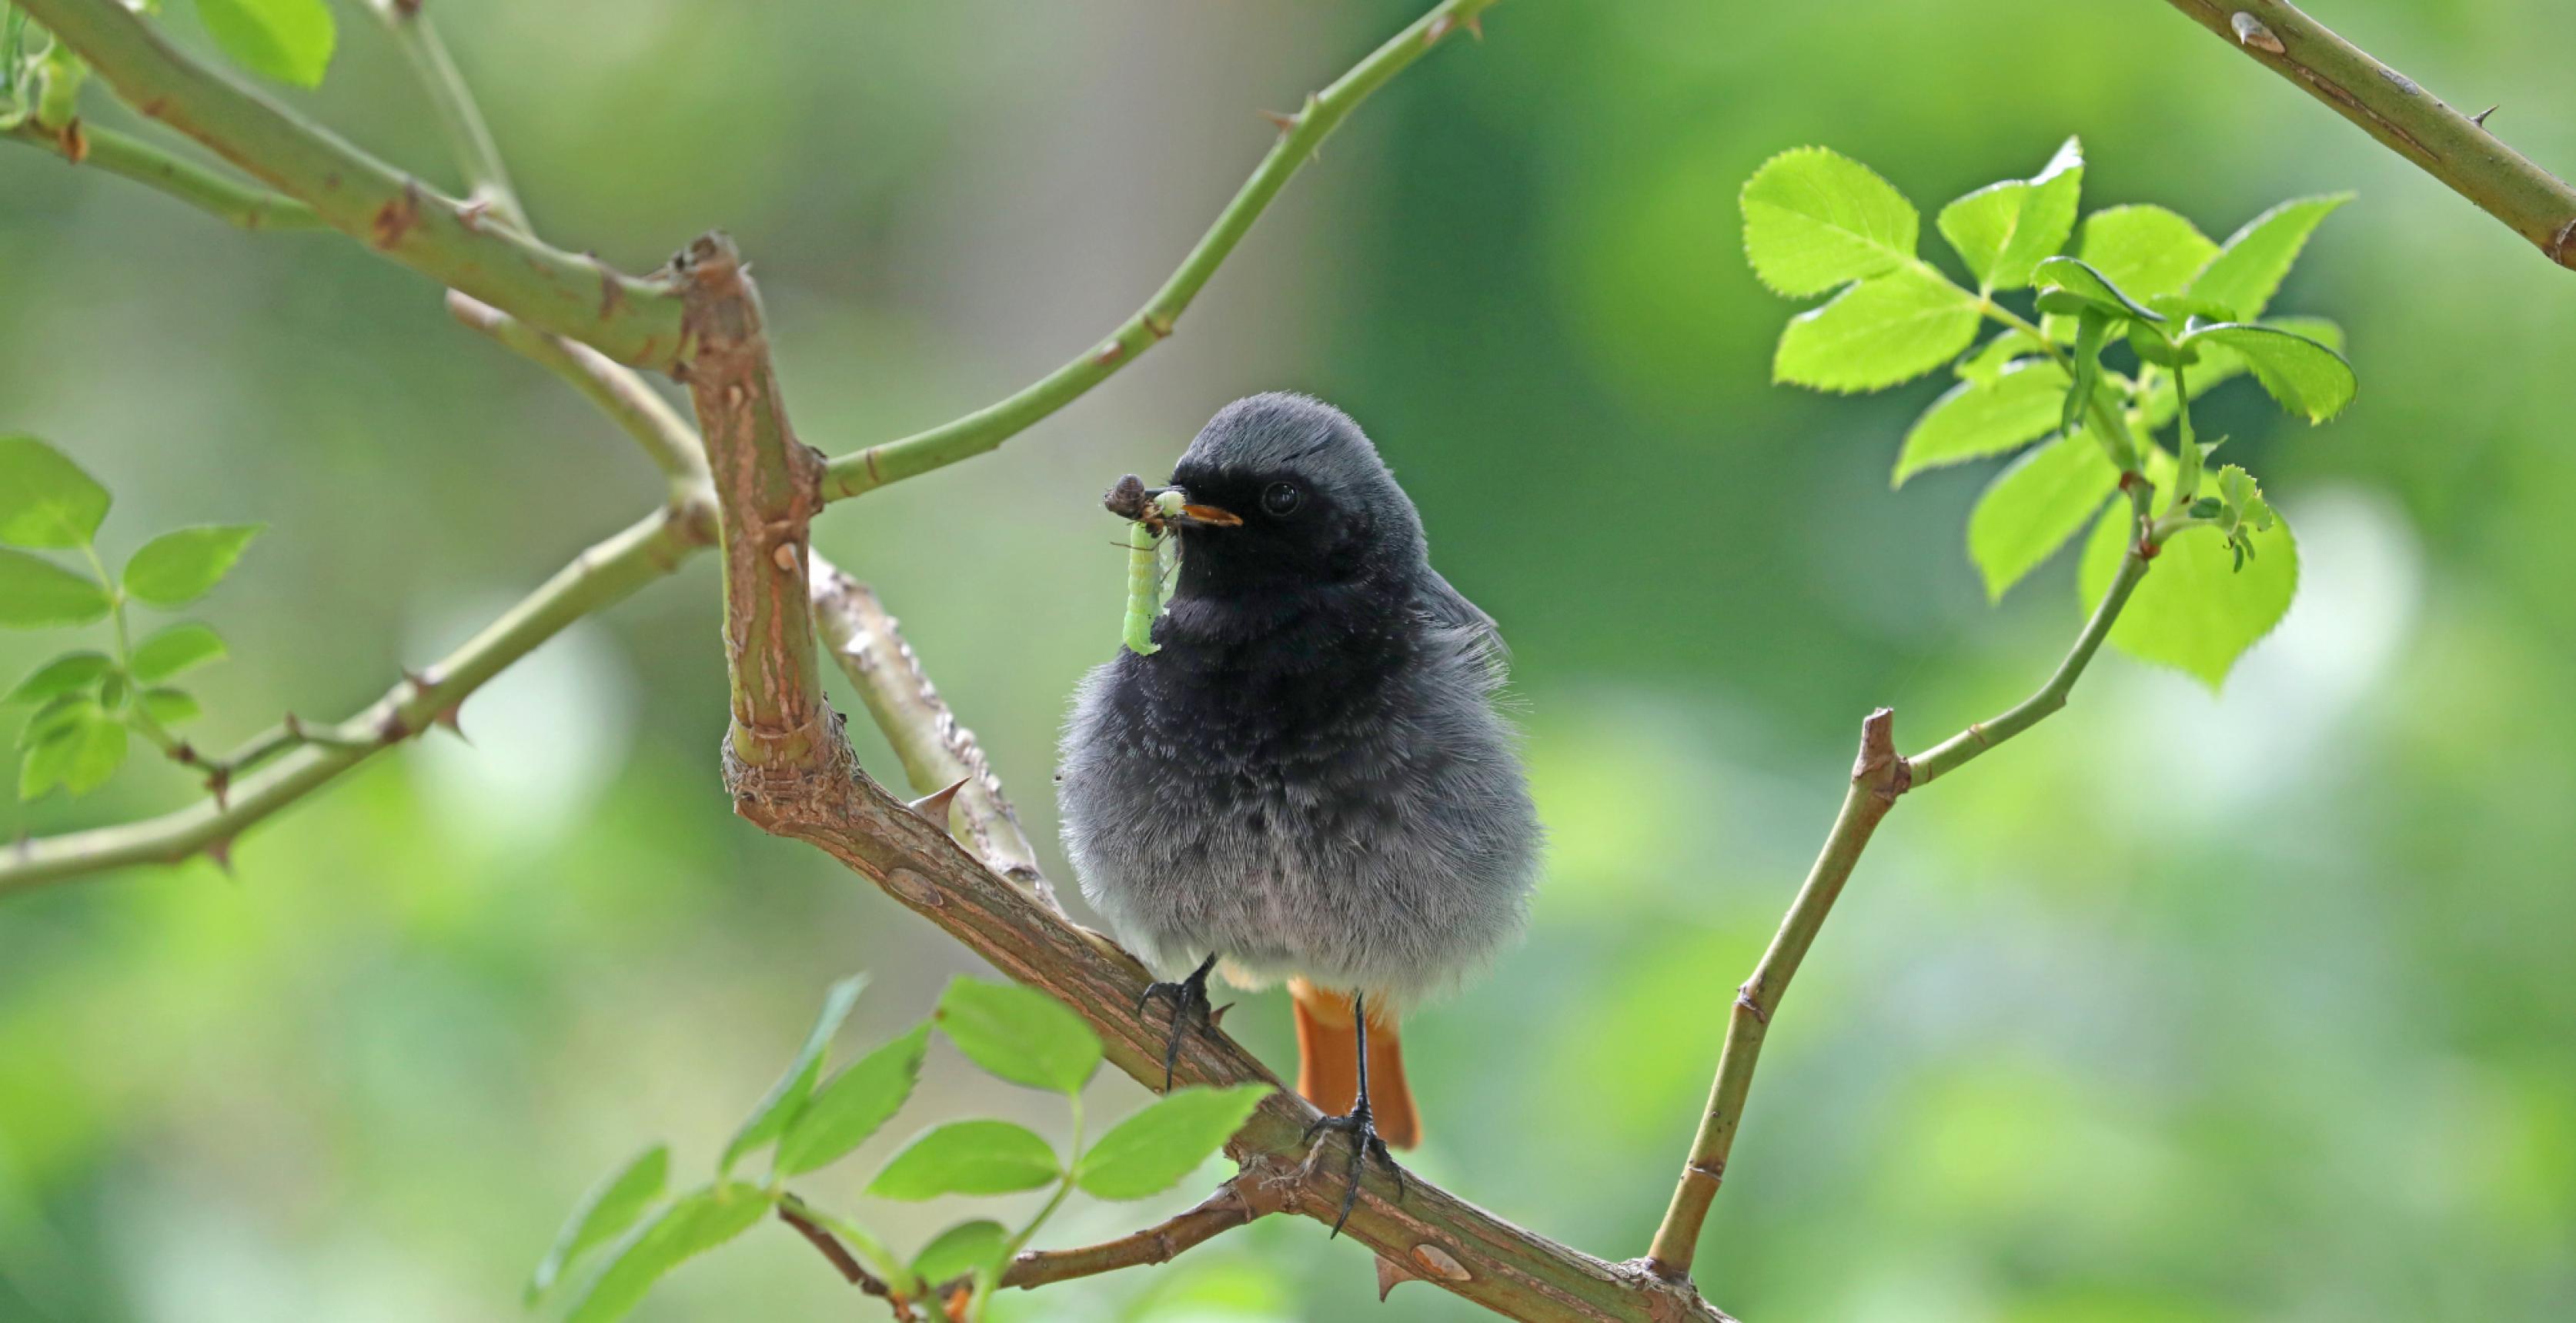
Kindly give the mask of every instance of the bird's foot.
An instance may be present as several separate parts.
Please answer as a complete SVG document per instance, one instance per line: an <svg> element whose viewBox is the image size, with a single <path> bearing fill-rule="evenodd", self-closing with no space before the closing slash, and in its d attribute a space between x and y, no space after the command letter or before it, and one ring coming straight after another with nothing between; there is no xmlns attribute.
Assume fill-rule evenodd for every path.
<svg viewBox="0 0 2576 1323"><path fill-rule="evenodd" d="M1136 1009L1139 1016L1158 997L1168 998L1174 1005L1164 1059L1166 1071L1163 1092L1170 1092L1180 1049L1193 1023L1203 1032L1212 1031L1216 1013L1207 994L1207 981L1216 957L1212 955L1190 975L1178 982L1158 981L1149 984L1140 997Z"/></svg>
<svg viewBox="0 0 2576 1323"><path fill-rule="evenodd" d="M1319 1159L1323 1146L1317 1143L1317 1136L1327 1131L1349 1136L1349 1151L1345 1169L1345 1190L1329 1238L1338 1235L1356 1205L1366 1158L1374 1158L1394 1179L1398 1202L1406 1196L1406 1175L1377 1132L1368 1103L1363 1099L1347 1115L1322 1117L1309 1125L1304 1140L1310 1147L1307 1163L1310 1167Z"/></svg>

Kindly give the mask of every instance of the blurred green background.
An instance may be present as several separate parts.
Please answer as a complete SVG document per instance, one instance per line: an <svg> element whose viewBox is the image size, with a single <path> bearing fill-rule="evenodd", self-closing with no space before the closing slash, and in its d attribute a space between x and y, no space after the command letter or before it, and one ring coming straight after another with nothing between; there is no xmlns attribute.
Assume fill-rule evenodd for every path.
<svg viewBox="0 0 2576 1323"><path fill-rule="evenodd" d="M1758 290L1740 258L1734 191L1774 151L1824 142L1874 165L1924 206L2040 165L2069 132L2088 145L2087 205L2156 200L2221 235L2280 197L2351 188L2277 305L2345 323L2364 388L2346 417L2313 433L2232 385L2204 413L2302 532L2303 595L2221 694L2111 656L2062 717L1894 815L1782 1012L1696 1275L1714 1301L1751 1320L2547 1319L2576 1308L2576 685L2576 453L2565 418L2576 287L2510 233L2163 5L1512 3L1369 103L1257 229L1162 349L995 455L830 510L817 544L884 593L945 693L984 739L1054 869L1051 745L1070 687L1115 644L1123 565L1095 494L1122 471L1159 474L1213 409L1256 388L1313 390L1358 416L1421 504L1441 568L1508 632L1551 860L1527 943L1407 1032L1430 1135L1416 1168L1505 1215L1610 1258L1642 1253L1701 1106L1733 987L1751 967L1834 810L1859 715L1888 702L1915 748L2033 687L2079 624L2069 557L1990 609L1961 548L1981 470L1886 486L1899 433L1939 383L1844 401L1769 386L1768 347L1793 307ZM829 980L872 969L845 1053L909 1024L973 958L819 854L733 820L714 761L724 713L714 570L704 559L539 652L464 707L471 747L443 738L387 756L242 841L232 882L205 864L75 884L0 905L0 1319L504 1318L557 1220L595 1176L657 1137L697 1171L791 1052ZM634 270L720 223L757 259L800 432L834 453L937 422L1006 393L1095 340L1156 286L1271 140L1257 109L1288 109L1417 12L1406 2L726 5L711 0L436 1L544 232ZM433 288L334 235L243 235L137 186L0 146L0 423L61 443L117 492L110 548L182 521L263 519L272 531L204 612L235 641L196 734L224 746L278 717L349 713L657 499L652 471L562 384L448 322ZM2327 19L2545 162L2576 165L2575 11L2558 0L2339 0ZM1421 1285L1375 1306L1368 1255L1305 1221L1258 1225L1166 1267L1005 1299L1013 1317L1078 1320L1465 1318L1465 1308ZM807 1245L771 1226L668 1280L641 1318L872 1316ZM880 1157L928 1120L985 1111L1060 1126L1043 1099L995 1084L940 1047L917 1101L860 1157L803 1184L909 1247L989 1201L892 1206L858 1196ZM453 184L423 100L364 12L342 5L342 51L312 109L369 149ZM93 798L0 807L0 834L52 832L167 810L192 793L177 771L140 762ZM1075 1204L1050 1243L1116 1235L1199 1197L1216 1167L1152 1205ZM1228 1025L1284 1069L1287 1012L1270 993ZM50 639L4 636L0 673L15 676ZM1121 1115L1143 1092L1104 1078L1093 1112Z"/></svg>

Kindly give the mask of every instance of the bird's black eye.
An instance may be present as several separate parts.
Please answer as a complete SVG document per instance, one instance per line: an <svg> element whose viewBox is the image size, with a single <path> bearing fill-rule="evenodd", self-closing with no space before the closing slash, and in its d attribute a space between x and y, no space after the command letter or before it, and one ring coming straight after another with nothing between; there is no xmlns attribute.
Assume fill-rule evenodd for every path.
<svg viewBox="0 0 2576 1323"><path fill-rule="evenodd" d="M1266 487L1261 496L1261 509L1273 516L1284 516L1292 513L1299 508L1303 500L1303 493L1295 485L1285 482L1275 482Z"/></svg>

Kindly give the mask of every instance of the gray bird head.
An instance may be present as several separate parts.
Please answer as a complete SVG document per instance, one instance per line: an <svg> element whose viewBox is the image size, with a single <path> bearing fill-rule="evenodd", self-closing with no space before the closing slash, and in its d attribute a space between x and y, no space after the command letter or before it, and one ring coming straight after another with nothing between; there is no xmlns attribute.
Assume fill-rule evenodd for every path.
<svg viewBox="0 0 2576 1323"><path fill-rule="evenodd" d="M1409 580L1425 566L1424 540L1417 512L1357 423L1338 410L1312 397L1275 391L1226 405L1200 432L1174 467L1172 480L1201 518L1179 521L1184 541L1180 589L1185 593L1231 592L1298 585L1331 585L1367 580Z"/></svg>

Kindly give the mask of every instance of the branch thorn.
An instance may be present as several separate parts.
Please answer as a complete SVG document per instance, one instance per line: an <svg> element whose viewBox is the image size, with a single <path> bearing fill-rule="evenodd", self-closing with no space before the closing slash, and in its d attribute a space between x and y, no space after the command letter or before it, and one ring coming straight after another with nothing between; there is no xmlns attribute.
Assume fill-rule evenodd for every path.
<svg viewBox="0 0 2576 1323"><path fill-rule="evenodd" d="M963 777L940 790L912 801L907 805L911 810L945 829L951 803L957 794L973 778Z"/></svg>
<svg viewBox="0 0 2576 1323"><path fill-rule="evenodd" d="M2500 107L2500 102L2487 108L2469 117L2473 123L2483 128L2489 116Z"/></svg>
<svg viewBox="0 0 2576 1323"><path fill-rule="evenodd" d="M1376 1257L1376 1275L1381 1303L1385 1301L1395 1286L1408 1281L1420 1280L1420 1275L1382 1254Z"/></svg>

